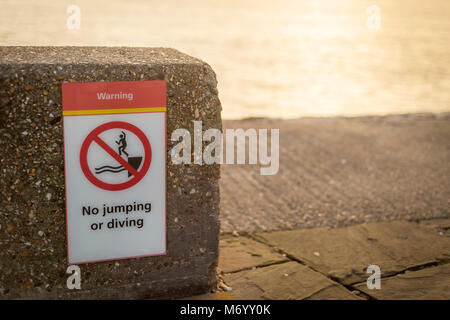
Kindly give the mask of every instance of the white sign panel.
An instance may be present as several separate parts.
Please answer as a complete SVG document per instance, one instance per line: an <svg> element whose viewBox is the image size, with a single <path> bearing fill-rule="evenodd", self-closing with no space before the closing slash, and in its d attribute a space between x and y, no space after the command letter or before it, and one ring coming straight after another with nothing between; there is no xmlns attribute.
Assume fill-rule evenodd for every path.
<svg viewBox="0 0 450 320"><path fill-rule="evenodd" d="M66 195L68 264L76 264L166 254L166 233L165 229L166 209L166 90L164 81L137 81L129 82L63 83L63 113Z"/></svg>

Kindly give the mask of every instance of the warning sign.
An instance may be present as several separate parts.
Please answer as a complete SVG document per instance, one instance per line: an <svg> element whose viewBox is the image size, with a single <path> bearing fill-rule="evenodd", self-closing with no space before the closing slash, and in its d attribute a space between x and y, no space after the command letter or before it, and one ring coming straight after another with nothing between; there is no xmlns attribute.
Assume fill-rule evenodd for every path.
<svg viewBox="0 0 450 320"><path fill-rule="evenodd" d="M165 184L166 180L166 89L164 81L136 81L132 82L63 83L63 116L64 136L68 262L73 264L165 254L166 243L165 226L166 204Z"/></svg>
<svg viewBox="0 0 450 320"><path fill-rule="evenodd" d="M98 187L107 190L122 190L133 186L143 178L149 169L151 160L151 147L149 141L143 132L138 128L130 123L119 121L113 121L101 125L93 130L86 138L81 148L80 157L81 168L87 179ZM96 152L100 152L104 151L110 155L112 159L116 161L119 165L118 166L106 165L101 165L95 168L95 175L90 169L88 163L88 152L92 143L96 143L102 150ZM142 144L145 152L140 156L130 156L126 149L128 145L127 141L131 135L124 131L129 131L138 138L138 143ZM123 182L116 184L105 182L100 177L95 176L106 172L119 173L123 171L127 171L128 175L124 177ZM98 136L107 130L112 130L117 133L119 141L115 141L118 146L117 152L109 145ZM126 178L131 176L133 176L132 180ZM122 157L126 155L126 160Z"/></svg>

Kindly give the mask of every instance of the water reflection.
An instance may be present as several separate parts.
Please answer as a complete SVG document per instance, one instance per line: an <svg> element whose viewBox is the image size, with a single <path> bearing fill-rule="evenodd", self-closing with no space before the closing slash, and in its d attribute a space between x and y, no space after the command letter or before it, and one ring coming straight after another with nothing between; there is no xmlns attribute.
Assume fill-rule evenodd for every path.
<svg viewBox="0 0 450 320"><path fill-rule="evenodd" d="M432 0L425 2L417 0L377 0L376 5L381 9L381 29L376 31L366 28L367 8L372 2L360 0L301 0L263 1L259 0L191 1L166 0L157 2L140 0L118 1L77 1L82 13L81 30L73 32L65 29L67 1L1 1L0 22L0 45L99 45L156 46L173 47L205 60L212 65L218 76L224 118L237 118L253 116L284 117L373 114L450 111L450 0Z"/></svg>

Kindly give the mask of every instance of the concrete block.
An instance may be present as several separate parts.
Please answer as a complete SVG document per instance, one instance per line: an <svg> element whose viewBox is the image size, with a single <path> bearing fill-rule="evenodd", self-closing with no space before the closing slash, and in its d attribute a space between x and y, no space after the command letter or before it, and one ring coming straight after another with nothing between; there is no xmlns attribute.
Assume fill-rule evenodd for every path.
<svg viewBox="0 0 450 320"><path fill-rule="evenodd" d="M67 275L64 169L61 112L61 83L69 82L165 80L167 85L167 150L177 143L170 140L171 132L178 128L187 128L193 136L193 120L203 120L203 129L216 128L221 129L221 110L215 74L208 64L172 49L154 48L55 47L0 47L0 146L1 152L0 189L0 298L172 298L204 293L215 287L218 258L219 210L219 165L174 165L167 154L167 255L81 265L81 290L68 290L66 286Z"/></svg>

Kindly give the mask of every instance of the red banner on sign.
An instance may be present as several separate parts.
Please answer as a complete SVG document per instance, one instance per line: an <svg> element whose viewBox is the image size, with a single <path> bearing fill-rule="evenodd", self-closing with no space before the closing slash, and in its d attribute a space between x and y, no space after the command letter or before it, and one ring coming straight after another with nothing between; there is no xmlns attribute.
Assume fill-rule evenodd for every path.
<svg viewBox="0 0 450 320"><path fill-rule="evenodd" d="M102 82L72 83L62 83L62 93L63 111L90 110L134 108L157 108L166 107L166 82L162 80L154 80L150 81Z"/></svg>

